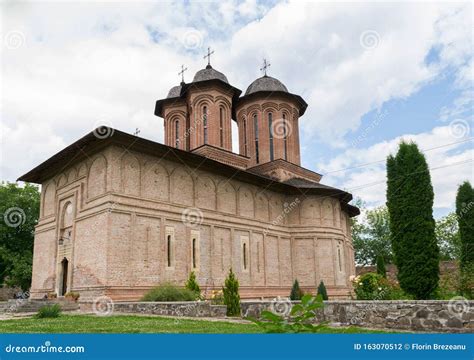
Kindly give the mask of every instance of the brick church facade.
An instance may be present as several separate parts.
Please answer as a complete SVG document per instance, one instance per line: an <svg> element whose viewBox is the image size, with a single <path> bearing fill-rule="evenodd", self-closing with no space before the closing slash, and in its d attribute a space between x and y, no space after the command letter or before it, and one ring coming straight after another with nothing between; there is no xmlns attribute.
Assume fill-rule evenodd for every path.
<svg viewBox="0 0 474 360"><path fill-rule="evenodd" d="M322 279L331 298L348 298L351 290L349 278L355 271L350 218L360 212L348 202L353 198L349 193L321 184L321 175L300 166L299 121L308 106L300 96L293 94L278 80L265 74L250 85L243 96L240 90L230 85L225 75L209 65L195 74L193 81L172 88L167 97L156 102L155 115L164 119L164 145L106 127L97 128L18 179L42 185L40 218L35 233L31 298L40 298L51 291L63 296L68 291L80 292L82 300L106 295L115 300L137 300L149 289L161 283L170 282L182 285L193 270L206 297L214 289L220 289L231 267L239 278L241 298L288 296L293 282L297 278L303 290L314 292ZM232 120L238 124L239 155L232 152Z"/></svg>

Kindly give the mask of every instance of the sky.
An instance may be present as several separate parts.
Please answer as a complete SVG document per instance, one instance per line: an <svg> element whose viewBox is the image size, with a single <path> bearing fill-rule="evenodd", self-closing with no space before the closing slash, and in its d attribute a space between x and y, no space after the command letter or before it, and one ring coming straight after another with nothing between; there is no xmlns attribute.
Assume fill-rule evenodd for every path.
<svg viewBox="0 0 474 360"><path fill-rule="evenodd" d="M394 154L400 141L415 141L427 157L435 193L434 214L437 219L453 211L457 186L466 180L474 182L473 119L474 70L473 61L473 7L471 2L447 3L370 2L234 1L122 1L85 1L6 1L1 2L1 61L0 126L1 134L0 180L12 181L95 128L104 124L129 133L140 129L139 136L163 143L163 120L153 115L155 101L166 96L169 89L180 82L179 71L183 63L187 67L184 80L190 82L195 73L207 65L203 57L209 45L215 52L212 57L212 66L226 75L232 85L244 91L253 80L261 76L260 68L264 57L271 63L268 74L282 81L292 93L300 94L310 104L300 123L302 165L323 175L322 183L349 191L371 208L385 204L386 178L385 161L388 154ZM238 137L233 136L235 150Z"/></svg>

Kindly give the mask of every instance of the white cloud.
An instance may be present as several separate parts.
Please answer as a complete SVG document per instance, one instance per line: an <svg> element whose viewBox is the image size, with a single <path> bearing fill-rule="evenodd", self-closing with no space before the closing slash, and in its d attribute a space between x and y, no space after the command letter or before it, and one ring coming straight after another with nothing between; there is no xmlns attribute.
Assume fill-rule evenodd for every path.
<svg viewBox="0 0 474 360"><path fill-rule="evenodd" d="M323 183L336 184L352 192L355 197L361 197L371 208L385 204L386 184L386 176L385 159L390 154L395 154L399 144L402 140L415 142L421 150L425 150L425 154L428 164L431 169L431 177L435 195L434 209L446 209L454 207L455 195L459 184L466 180L474 181L474 151L472 145L473 137L469 138L467 132L465 137L456 137L453 127L448 125L436 127L429 132L418 134L407 134L363 148L350 149L332 159L329 163L318 165L324 175ZM454 145L443 146L449 144Z"/></svg>

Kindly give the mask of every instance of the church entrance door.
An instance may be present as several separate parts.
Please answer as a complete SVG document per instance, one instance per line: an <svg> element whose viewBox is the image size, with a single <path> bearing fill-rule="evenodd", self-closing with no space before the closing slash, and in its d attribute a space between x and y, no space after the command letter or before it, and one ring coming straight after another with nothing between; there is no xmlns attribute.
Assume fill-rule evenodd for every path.
<svg viewBox="0 0 474 360"><path fill-rule="evenodd" d="M60 296L64 296L67 292L67 288L68 268L68 260L65 258L64 258L61 263L61 281Z"/></svg>

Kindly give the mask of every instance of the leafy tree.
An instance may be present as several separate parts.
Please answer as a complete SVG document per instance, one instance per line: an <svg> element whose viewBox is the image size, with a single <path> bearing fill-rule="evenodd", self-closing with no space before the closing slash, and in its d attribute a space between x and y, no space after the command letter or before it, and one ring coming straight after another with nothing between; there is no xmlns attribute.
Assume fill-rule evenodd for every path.
<svg viewBox="0 0 474 360"><path fill-rule="evenodd" d="M191 272L187 281L184 287L194 292L199 296L201 292L200 289L198 282L197 284L196 276L193 270Z"/></svg>
<svg viewBox="0 0 474 360"><path fill-rule="evenodd" d="M323 300L328 300L327 290L326 289L325 285L323 281L321 281L318 287L317 291L317 295L321 296Z"/></svg>
<svg viewBox="0 0 474 360"><path fill-rule="evenodd" d="M436 221L435 230L436 237L439 249L440 249L440 260L455 260L460 259L461 251L461 242L458 224L457 214L453 212L442 218Z"/></svg>
<svg viewBox="0 0 474 360"><path fill-rule="evenodd" d="M14 183L0 183L0 212L1 216L0 225L0 286L5 283L10 286L18 286L25 290L29 288L31 281L31 270L34 235L34 228L37 223L39 215L40 195L37 187L27 183L23 188Z"/></svg>
<svg viewBox="0 0 474 360"><path fill-rule="evenodd" d="M456 213L458 218L461 247L460 258L461 282L461 292L470 298L473 298L474 268L474 190L469 182L465 181L458 189L456 200Z"/></svg>
<svg viewBox="0 0 474 360"><path fill-rule="evenodd" d="M290 295L290 300L301 300L302 296L303 296L303 292L300 288L297 279L295 279L295 280L292 287Z"/></svg>
<svg viewBox="0 0 474 360"><path fill-rule="evenodd" d="M396 156L389 156L387 160L387 203L390 219L390 236L396 264L398 268L398 278L401 288L418 299L426 299L431 297L437 288L439 279L439 250L435 235L435 223L432 213L434 195L428 166L425 158L415 143L409 143L401 142Z"/></svg>
<svg viewBox="0 0 474 360"><path fill-rule="evenodd" d="M385 278L386 276L386 270L384 258L382 255L379 255L377 258L377 273Z"/></svg>
<svg viewBox="0 0 474 360"><path fill-rule="evenodd" d="M239 283L231 268L227 277L225 281L225 286L223 287L224 301L227 307L227 316L239 316L241 312L240 306Z"/></svg>
<svg viewBox="0 0 474 360"><path fill-rule="evenodd" d="M364 203L360 202L355 204L360 207L364 215L362 219L353 220L352 235L355 254L355 259L357 264L366 265L375 265L377 260L377 256L380 255L384 257L385 262L391 263L393 256L390 241L390 224L388 211L386 207L381 207L370 210L365 210Z"/></svg>

